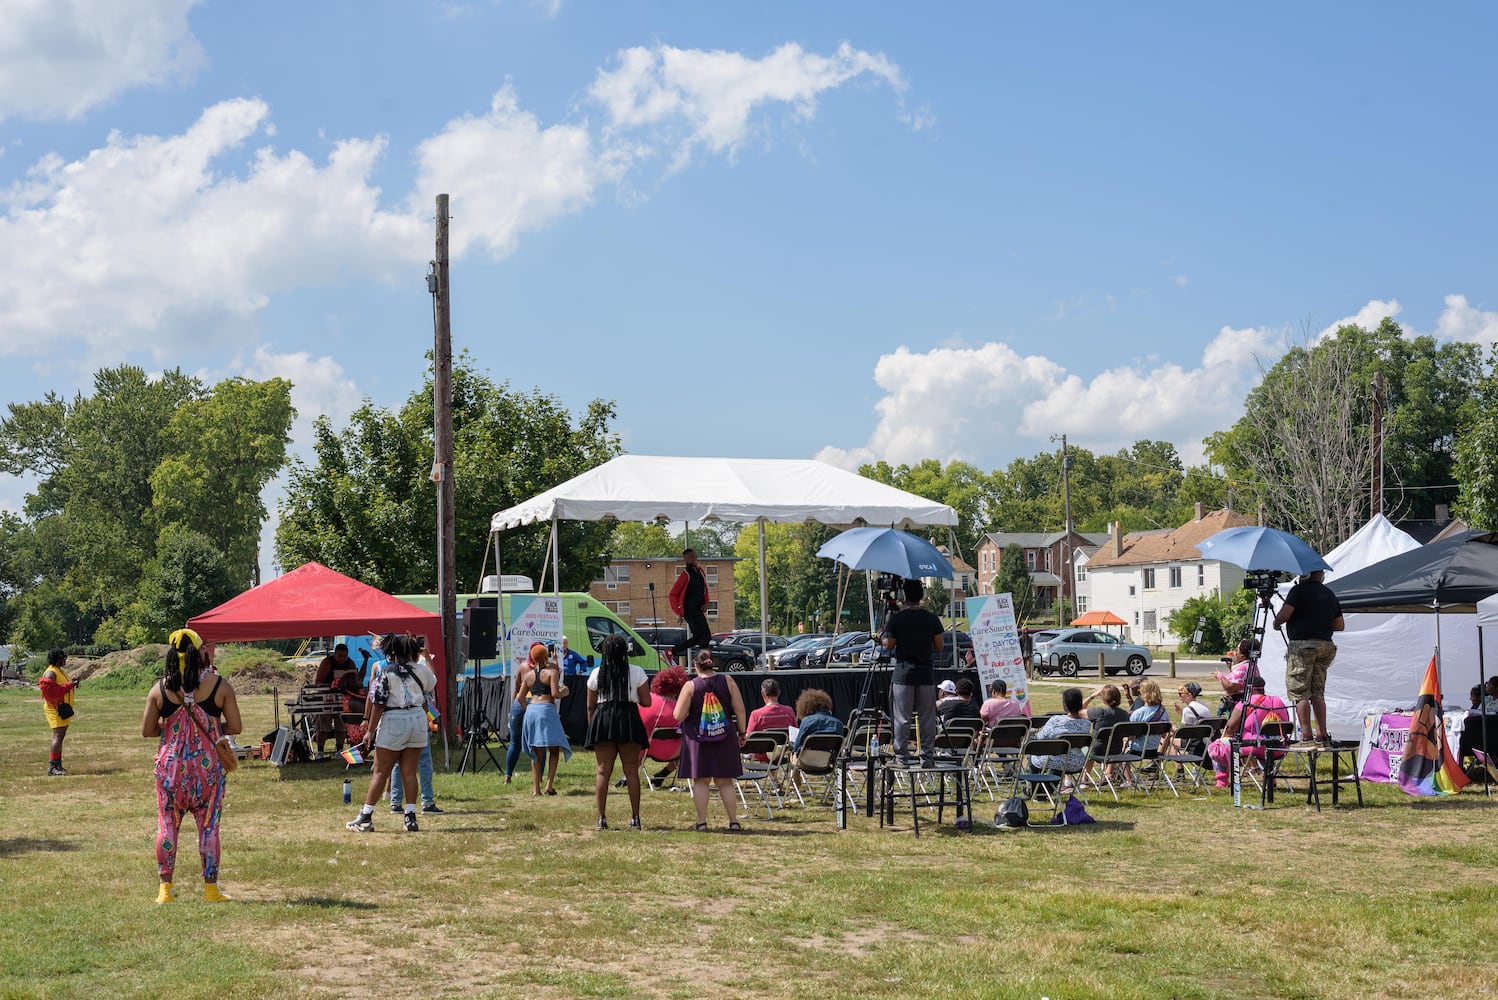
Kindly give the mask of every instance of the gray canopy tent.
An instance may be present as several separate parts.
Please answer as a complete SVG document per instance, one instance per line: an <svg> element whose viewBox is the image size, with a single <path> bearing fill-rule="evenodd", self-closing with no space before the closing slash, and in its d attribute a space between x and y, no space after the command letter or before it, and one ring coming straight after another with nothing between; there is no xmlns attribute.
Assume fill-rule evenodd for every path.
<svg viewBox="0 0 1498 1000"><path fill-rule="evenodd" d="M553 592L560 592L556 527L559 520L649 521L662 517L689 524L709 520L757 523L758 538L761 633L768 631L764 524L814 522L833 527L868 525L900 528L946 526L950 542L957 515L950 507L815 460L699 458L623 455L491 517L491 534L529 524L550 522Z"/></svg>

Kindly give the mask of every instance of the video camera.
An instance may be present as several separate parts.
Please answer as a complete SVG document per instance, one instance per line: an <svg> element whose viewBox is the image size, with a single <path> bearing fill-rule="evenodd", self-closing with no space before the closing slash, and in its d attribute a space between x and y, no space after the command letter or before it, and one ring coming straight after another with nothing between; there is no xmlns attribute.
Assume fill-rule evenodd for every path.
<svg viewBox="0 0 1498 1000"><path fill-rule="evenodd" d="M1261 602L1267 602L1276 591L1280 580L1287 575L1277 570L1262 570L1249 570L1246 574L1243 584L1243 589L1254 591Z"/></svg>

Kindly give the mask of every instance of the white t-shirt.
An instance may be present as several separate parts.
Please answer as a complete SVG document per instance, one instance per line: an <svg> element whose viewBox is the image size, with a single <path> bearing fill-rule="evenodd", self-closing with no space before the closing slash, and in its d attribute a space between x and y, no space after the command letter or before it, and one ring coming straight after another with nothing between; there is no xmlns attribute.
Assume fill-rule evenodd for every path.
<svg viewBox="0 0 1498 1000"><path fill-rule="evenodd" d="M638 704L638 688L648 682L648 676L643 668L636 664L630 664L629 668L628 691L627 701ZM588 677L587 688L595 693L599 693L599 675L602 666L593 668ZM600 692L600 701L608 700Z"/></svg>
<svg viewBox="0 0 1498 1000"><path fill-rule="evenodd" d="M1193 700L1182 708L1182 725L1189 725L1197 724L1208 718L1214 717L1215 713L1207 706L1198 700Z"/></svg>
<svg viewBox="0 0 1498 1000"><path fill-rule="evenodd" d="M437 679L431 669L422 661L404 665L391 665L387 660L380 668L370 694L371 700L389 710L419 707L425 705L428 696L436 690ZM403 672L400 666L407 667Z"/></svg>

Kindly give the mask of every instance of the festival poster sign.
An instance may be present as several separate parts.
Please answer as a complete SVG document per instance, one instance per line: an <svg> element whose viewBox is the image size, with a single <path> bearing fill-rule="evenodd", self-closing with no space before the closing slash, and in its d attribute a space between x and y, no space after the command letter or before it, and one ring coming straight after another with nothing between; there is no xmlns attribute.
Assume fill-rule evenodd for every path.
<svg viewBox="0 0 1498 1000"><path fill-rule="evenodd" d="M535 595L513 595L509 598L511 619L507 626L506 637L510 644L511 673L519 673L527 668L530 648L535 643L560 645L563 635L562 600L558 595L539 594Z"/></svg>
<svg viewBox="0 0 1498 1000"><path fill-rule="evenodd" d="M965 604L981 684L985 694L994 680L1004 680L1010 697L1022 705L1027 716L1032 714L1028 693L1028 681L1011 594L1004 593L967 598Z"/></svg>

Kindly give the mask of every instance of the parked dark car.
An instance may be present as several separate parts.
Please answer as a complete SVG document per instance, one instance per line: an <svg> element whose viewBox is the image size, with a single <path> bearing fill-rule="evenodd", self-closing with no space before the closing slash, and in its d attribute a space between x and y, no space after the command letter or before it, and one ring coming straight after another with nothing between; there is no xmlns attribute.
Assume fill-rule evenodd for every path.
<svg viewBox="0 0 1498 1000"><path fill-rule="evenodd" d="M834 640L832 636L823 636L797 643L770 654L774 662L773 669L801 669L807 665L805 661L808 655L831 645Z"/></svg>
<svg viewBox="0 0 1498 1000"><path fill-rule="evenodd" d="M825 668L833 663L838 653L868 643L871 638L870 633L863 631L842 633L826 646L813 647L801 664L802 669L816 669Z"/></svg>
<svg viewBox="0 0 1498 1000"><path fill-rule="evenodd" d="M681 627L643 626L635 626L634 631L650 645L663 655L678 643L684 641L689 635L688 629Z"/></svg>

